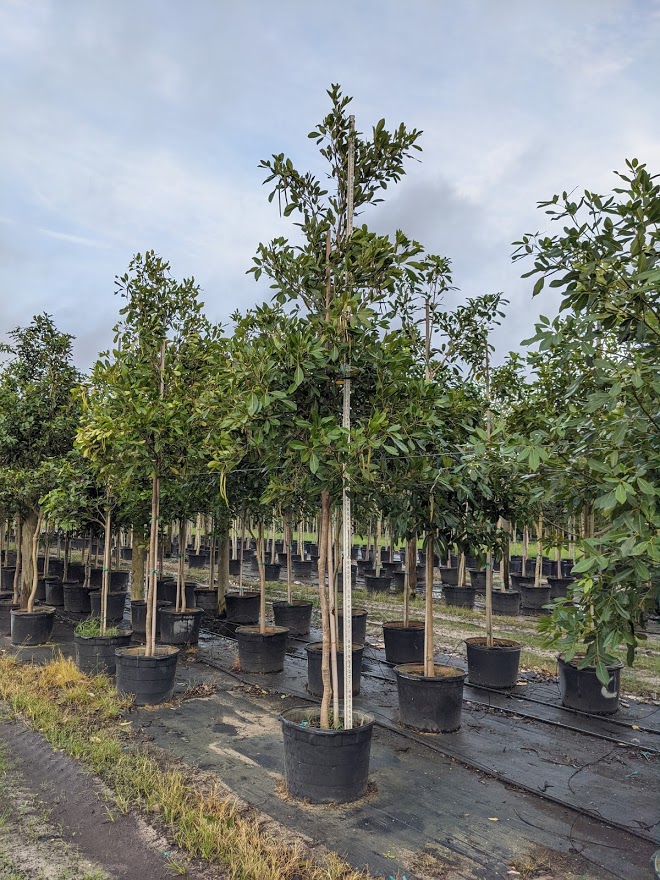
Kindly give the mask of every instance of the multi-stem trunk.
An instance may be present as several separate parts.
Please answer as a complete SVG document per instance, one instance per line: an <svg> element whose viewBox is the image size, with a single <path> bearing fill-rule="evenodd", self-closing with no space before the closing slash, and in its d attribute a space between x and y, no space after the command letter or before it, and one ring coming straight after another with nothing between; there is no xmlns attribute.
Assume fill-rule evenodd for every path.
<svg viewBox="0 0 660 880"><path fill-rule="evenodd" d="M335 602L333 553L333 536L330 522L327 529L327 547L326 560L328 575L328 622L330 637L330 660L331 682L333 701L333 727L338 728L340 723L337 649L337 618Z"/></svg>
<svg viewBox="0 0 660 880"><path fill-rule="evenodd" d="M375 556L374 563L376 576L380 576L381 570L382 530L382 518L379 516L376 523L375 542Z"/></svg>
<svg viewBox="0 0 660 880"><path fill-rule="evenodd" d="M522 559L521 571L523 576L527 576L527 561L529 549L529 529L526 524L523 529L523 536Z"/></svg>
<svg viewBox="0 0 660 880"><path fill-rule="evenodd" d="M217 605L218 613L221 614L225 611L226 605L226 601L225 597L229 587L229 557L230 553L229 536L229 521L224 521L218 528L218 535L217 539L218 551L217 574Z"/></svg>
<svg viewBox="0 0 660 880"><path fill-rule="evenodd" d="M330 498L328 490L322 490L319 533L320 534L318 568L320 605L322 629L322 660L321 667L323 687L323 692L320 711L320 728L329 729L329 713L332 688L330 665L330 658L331 648L328 606L326 588L327 551L330 505ZM344 620L344 626L351 627L351 620Z"/></svg>
<svg viewBox="0 0 660 880"><path fill-rule="evenodd" d="M424 676L433 677L435 673L434 660L433 608L433 581L434 545L433 534L429 533L426 540L425 585L425 627L424 650Z"/></svg>
<svg viewBox="0 0 660 880"><path fill-rule="evenodd" d="M540 587L542 571L542 566L543 562L542 558L543 546L543 512L540 511L537 529L537 554L535 571L534 576L534 587Z"/></svg>
<svg viewBox="0 0 660 880"><path fill-rule="evenodd" d="M33 613L38 584L38 555L39 539L42 522L42 514L40 510L38 514L32 514L27 518L25 524L28 528L24 530L24 553L29 559L28 565L24 566L23 577L23 592L27 589L28 593L26 607L29 613ZM26 543L29 539L29 549Z"/></svg>
<svg viewBox="0 0 660 880"><path fill-rule="evenodd" d="M154 656L156 640L157 582L158 537L159 529L160 481L155 469L152 475L152 493L150 538L148 564L146 622L145 656Z"/></svg>
<svg viewBox="0 0 660 880"><path fill-rule="evenodd" d="M293 548L292 539L292 527L290 523L286 521L285 526L285 544L287 563L287 600L290 605L292 602L292 546ZM319 555L320 553L320 544L318 544L318 534L317 536L317 543L319 547Z"/></svg>
<svg viewBox="0 0 660 880"><path fill-rule="evenodd" d="M417 536L414 535L408 539L406 549L406 560L403 609L403 620L404 626L408 626L409 620L409 613L410 599L416 588L417 568Z"/></svg>
<svg viewBox="0 0 660 880"><path fill-rule="evenodd" d="M265 634L266 630L266 601L265 578L265 553L264 530L263 523L260 519L258 523L257 554L260 586L260 616L259 625L261 634Z"/></svg>
<svg viewBox="0 0 660 880"><path fill-rule="evenodd" d="M93 534L91 528L88 535L87 552L85 558L84 577L83 587L88 589L90 585L92 562L92 556Z"/></svg>
<svg viewBox="0 0 660 880"><path fill-rule="evenodd" d="M16 564L13 583L13 601L15 604L20 602L22 607L24 607L21 600L21 595L19 586L21 582L22 562L22 540L23 518L17 515L16 522L15 537L16 559Z"/></svg>
<svg viewBox="0 0 660 880"><path fill-rule="evenodd" d="M244 560L245 538L246 531L245 516L245 511L241 518L241 532L240 555L239 580L239 595L243 596L243 566Z"/></svg>
<svg viewBox="0 0 660 880"><path fill-rule="evenodd" d="M177 554L177 584L176 611L184 611L186 606L185 597L185 552L186 530L187 526L185 517L181 517L178 522L179 551Z"/></svg>
<svg viewBox="0 0 660 880"><path fill-rule="evenodd" d="M100 635L104 637L106 633L107 617L107 605L110 582L111 558L111 510L108 503L105 512L104 535L104 548L102 572L101 601L101 610Z"/></svg>

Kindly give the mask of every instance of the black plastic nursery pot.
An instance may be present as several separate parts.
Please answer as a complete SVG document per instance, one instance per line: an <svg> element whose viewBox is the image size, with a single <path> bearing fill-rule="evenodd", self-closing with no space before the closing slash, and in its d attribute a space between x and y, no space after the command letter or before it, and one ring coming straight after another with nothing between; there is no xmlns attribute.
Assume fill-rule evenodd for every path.
<svg viewBox="0 0 660 880"><path fill-rule="evenodd" d="M520 611L521 596L519 591L502 591L496 590L492 592L492 609L494 614L513 616L517 616Z"/></svg>
<svg viewBox="0 0 660 880"><path fill-rule="evenodd" d="M371 560L362 558L364 559L358 559L356 563L357 569L357 576L360 578L364 577L365 569L371 568Z"/></svg>
<svg viewBox="0 0 660 880"><path fill-rule="evenodd" d="M13 645L39 645L48 642L52 633L55 616L55 607L41 606L31 612L14 608L11 612L11 641Z"/></svg>
<svg viewBox="0 0 660 880"><path fill-rule="evenodd" d="M2 570L0 580L0 587L4 590L13 591L13 586L16 567L4 567Z"/></svg>
<svg viewBox="0 0 660 880"><path fill-rule="evenodd" d="M319 710L315 708L292 708L281 714L284 744L286 789L292 797L316 804L351 802L363 797L367 790L372 736L374 721L373 717L361 712L353 712L354 727L347 730L341 728L321 729L319 725Z"/></svg>
<svg viewBox="0 0 660 880"><path fill-rule="evenodd" d="M211 589L204 587L196 587L194 590L194 606L210 616L218 616L218 593L216 589Z"/></svg>
<svg viewBox="0 0 660 880"><path fill-rule="evenodd" d="M474 637L466 639L467 653L468 681L470 685L499 689L510 689L515 687L518 677L518 672L522 645L518 642L501 639L494 639L492 648L487 646L487 641L485 637Z"/></svg>
<svg viewBox="0 0 660 880"><path fill-rule="evenodd" d="M564 577L560 578L556 577L548 576L547 581L550 586L550 599L565 598L567 595L569 587L575 582L575 578L571 577Z"/></svg>
<svg viewBox="0 0 660 880"><path fill-rule="evenodd" d="M473 608L474 606L476 591L473 587L461 587L449 585L443 583L443 595L447 605L451 606L460 607Z"/></svg>
<svg viewBox="0 0 660 880"><path fill-rule="evenodd" d="M310 580L312 576L312 572L313 562L310 560L294 560L292 564L292 572L295 579L302 580Z"/></svg>
<svg viewBox="0 0 660 880"><path fill-rule="evenodd" d="M544 606L550 602L551 588L549 585L541 585L538 587L521 583L520 588L522 603L522 607L527 610L534 610L538 611L542 610Z"/></svg>
<svg viewBox="0 0 660 880"><path fill-rule="evenodd" d="M568 559L561 561L561 569L562 577L567 577L571 576L574 564L572 560Z"/></svg>
<svg viewBox="0 0 660 880"><path fill-rule="evenodd" d="M210 560L210 555L202 553L197 554L195 553L188 553L188 561L191 568L203 568L209 564Z"/></svg>
<svg viewBox="0 0 660 880"><path fill-rule="evenodd" d="M72 583L64 582L63 587L63 602L65 611L72 613L84 613L89 614L91 610L90 597L90 591L78 582Z"/></svg>
<svg viewBox="0 0 660 880"><path fill-rule="evenodd" d="M566 662L560 654L557 659L559 689L562 703L565 707L584 712L600 715L611 715L617 712L619 705L621 662L606 667L610 676L608 686L604 687L598 679L594 667L587 667L583 669L578 669L576 661Z"/></svg>
<svg viewBox="0 0 660 880"><path fill-rule="evenodd" d="M517 591L523 586L534 586L535 580L534 574L524 576L517 574L510 573L510 577L512 585Z"/></svg>
<svg viewBox="0 0 660 880"><path fill-rule="evenodd" d="M259 619L260 607L260 594L256 592L244 592L242 595L237 592L228 592L225 596L227 621L233 623L245 625L252 625L257 623Z"/></svg>
<svg viewBox="0 0 660 880"><path fill-rule="evenodd" d="M229 572L230 576L236 577L240 575L241 565L241 559L229 559Z"/></svg>
<svg viewBox="0 0 660 880"><path fill-rule="evenodd" d="M366 641L366 626L368 613L365 609L357 608L352 608L352 642L360 645L364 645ZM338 633L338 639L340 643L343 641L343 612L339 611L337 615Z"/></svg>
<svg viewBox="0 0 660 880"><path fill-rule="evenodd" d="M236 635L238 646L240 668L242 672L264 674L280 672L284 667L288 629L280 626L269 626L265 628L265 632L261 632L258 625L252 626L240 626L236 631Z"/></svg>
<svg viewBox="0 0 660 880"><path fill-rule="evenodd" d="M4 600L0 600L0 635L10 635L11 631L11 612L20 608L20 603L15 603L10 599L6 599Z"/></svg>
<svg viewBox="0 0 660 880"><path fill-rule="evenodd" d="M46 580L45 587L45 601L47 605L54 606L63 606L64 602L63 584L60 579L49 579Z"/></svg>
<svg viewBox="0 0 660 880"><path fill-rule="evenodd" d="M267 582L278 581L280 577L281 567L280 563L266 563L264 566L264 577Z"/></svg>
<svg viewBox="0 0 660 880"><path fill-rule="evenodd" d="M132 631L123 629L120 634L113 636L96 636L92 637L82 636L74 633L74 654L76 666L85 674L94 675L101 674L114 675L116 667L115 649L130 646Z"/></svg>
<svg viewBox="0 0 660 880"><path fill-rule="evenodd" d="M322 668L322 642L309 644L305 646L308 662L308 681L307 688L309 693L315 696L321 697L323 693ZM352 696L357 696L360 691L361 673L364 645L354 643L352 647ZM340 643L337 649L338 691L339 699L344 697L344 672L343 649Z"/></svg>
<svg viewBox="0 0 660 880"><path fill-rule="evenodd" d="M480 592L485 592L486 588L486 574L485 570L477 569L468 569L470 578L471 587Z"/></svg>
<svg viewBox="0 0 660 880"><path fill-rule="evenodd" d="M355 587L357 583L357 566L351 566L351 583L352 587ZM343 593L343 572L339 571L337 574L337 587L338 591Z"/></svg>
<svg viewBox="0 0 660 880"><path fill-rule="evenodd" d="M405 585L406 571L397 571L392 574L392 583L391 587L393 592L399 594L403 593L405 589Z"/></svg>
<svg viewBox="0 0 660 880"><path fill-rule="evenodd" d="M277 553L278 559L278 563L282 566L286 567L288 562L288 553L284 551L280 551Z"/></svg>
<svg viewBox="0 0 660 880"><path fill-rule="evenodd" d="M117 570L117 571L110 571L110 589L114 592L127 591L129 584L130 572Z"/></svg>
<svg viewBox="0 0 660 880"><path fill-rule="evenodd" d="M441 579L443 585L458 586L458 568L444 568L440 569Z"/></svg>
<svg viewBox="0 0 660 880"><path fill-rule="evenodd" d="M371 593L376 593L389 592L391 584L391 575L365 575L364 579L366 590Z"/></svg>
<svg viewBox="0 0 660 880"><path fill-rule="evenodd" d="M157 599L168 602L173 605L176 604L177 590L177 582L172 578L157 579Z"/></svg>
<svg viewBox="0 0 660 880"><path fill-rule="evenodd" d="M134 633L142 635L146 634L146 617L147 605L146 600L131 600L131 624ZM157 601L156 622L156 629L157 635L160 631L161 619L161 610L170 604L159 600Z"/></svg>
<svg viewBox="0 0 660 880"><path fill-rule="evenodd" d="M401 571L402 563L395 561L383 561L382 564L382 569L384 573L391 576L396 572Z"/></svg>
<svg viewBox="0 0 660 880"><path fill-rule="evenodd" d="M273 601L272 603L275 625L278 627L283 627L288 629L291 636L295 636L306 635L310 633L313 604L312 602L301 600L293 600L291 604L284 600L282 601Z"/></svg>
<svg viewBox="0 0 660 880"><path fill-rule="evenodd" d="M13 590L0 590L0 601L9 601L13 599Z"/></svg>
<svg viewBox="0 0 660 880"><path fill-rule="evenodd" d="M121 547L120 550L120 556L122 560L127 561L132 561L132 557L133 553L132 547Z"/></svg>
<svg viewBox="0 0 660 880"><path fill-rule="evenodd" d="M170 699L173 693L179 648L171 645L160 645L155 647L154 656L146 656L144 647L128 647L115 649L116 669L116 688L120 695L132 695L135 705L155 705Z"/></svg>
<svg viewBox="0 0 660 880"><path fill-rule="evenodd" d="M85 565L81 563L76 563L70 562L67 571L67 580L72 582L76 581L81 583L84 582L85 576Z"/></svg>
<svg viewBox="0 0 660 880"><path fill-rule="evenodd" d="M404 625L403 621L390 621L383 623L383 630L386 661L394 665L423 662L424 654L424 621L408 621L408 625Z"/></svg>
<svg viewBox="0 0 660 880"><path fill-rule="evenodd" d="M405 664L395 667L397 683L401 724L425 732L446 733L460 729L462 706L463 690L466 673L457 667L435 664L435 676L424 676L424 664Z"/></svg>
<svg viewBox="0 0 660 880"><path fill-rule="evenodd" d="M202 617L204 612L202 608L191 608L184 611L177 611L170 607L161 609L160 618L160 639L163 644L176 645L194 645L198 643Z"/></svg>
<svg viewBox="0 0 660 880"><path fill-rule="evenodd" d="M106 619L108 622L117 623L123 620L126 598L126 592L109 592L107 598L107 610ZM94 590L90 592L90 607L92 616L97 617L101 617L101 590Z"/></svg>

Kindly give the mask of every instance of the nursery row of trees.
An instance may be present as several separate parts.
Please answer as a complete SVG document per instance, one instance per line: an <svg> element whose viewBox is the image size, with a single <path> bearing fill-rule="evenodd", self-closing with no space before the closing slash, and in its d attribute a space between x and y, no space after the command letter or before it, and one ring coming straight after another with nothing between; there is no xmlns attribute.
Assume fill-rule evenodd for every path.
<svg viewBox="0 0 660 880"><path fill-rule="evenodd" d="M323 575L338 565L338 529L349 498L351 528L384 516L399 543L424 539L428 559L451 550L481 553L488 571L507 552L511 523L541 527L544 547L560 547L577 534L580 579L542 625L549 638L607 678L606 666L623 643L632 662L646 615L657 597L659 552L658 471L660 185L641 163L631 160L612 195L557 196L541 205L562 231L550 236L525 235L515 246L538 295L546 282L564 296L557 319L541 318L525 355L511 354L502 366L492 366L491 329L504 317L503 294L474 295L458 305L449 262L402 233L379 235L353 219L376 207L388 187L399 182L422 134L403 125L390 132L381 120L367 137L355 132L347 97L334 85L330 112L310 134L327 166L327 181L300 171L282 153L262 162L270 197L296 225L295 236L260 245L250 272L271 282L272 300L232 317L232 335L206 318L195 279L176 280L167 261L152 252L136 255L116 284L123 302L112 345L83 377L72 364L71 339L45 314L11 333L0 378L0 517L16 521L22 561L22 606L31 611L36 593L38 534L55 528L104 534L108 554L111 533L124 526L148 549L147 653L154 648L157 563L164 524L184 524L199 513L212 517L219 547L227 547L230 525L236 520L255 522L264 579L263 535L274 516L292 528L303 518L318 517L321 610L327 624L338 611ZM179 577L177 607L185 607L183 575ZM219 578L220 602L227 583L224 564ZM323 666L329 681L330 651Z"/></svg>

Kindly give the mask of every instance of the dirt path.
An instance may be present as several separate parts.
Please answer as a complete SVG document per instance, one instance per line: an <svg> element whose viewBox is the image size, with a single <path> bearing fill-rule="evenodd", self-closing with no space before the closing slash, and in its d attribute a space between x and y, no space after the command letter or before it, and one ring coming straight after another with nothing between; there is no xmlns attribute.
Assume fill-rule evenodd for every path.
<svg viewBox="0 0 660 880"><path fill-rule="evenodd" d="M187 859L164 836L133 813L122 813L108 791L102 784L61 752L54 751L39 735L18 722L0 722L0 877L6 880L114 880L168 880L187 867L186 876L197 880L223 877L220 873L203 875L187 864Z"/></svg>

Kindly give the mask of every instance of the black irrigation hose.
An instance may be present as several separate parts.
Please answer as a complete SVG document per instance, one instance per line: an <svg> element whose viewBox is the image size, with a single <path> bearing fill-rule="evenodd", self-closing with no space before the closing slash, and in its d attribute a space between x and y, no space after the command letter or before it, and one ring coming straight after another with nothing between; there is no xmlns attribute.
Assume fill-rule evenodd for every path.
<svg viewBox="0 0 660 880"><path fill-rule="evenodd" d="M651 835L602 816L599 812L579 807L564 801L559 798L520 782L475 761L457 757L426 738L417 735L410 730L398 727L382 717L377 711L372 711L377 725L406 740L414 742L448 758L469 769L476 770L504 784L541 798L565 809L569 809L579 816L585 816L595 821L621 831L653 845L657 845L657 840ZM227 674L241 683L249 685L253 683L236 672L228 669L216 661L203 657L202 662ZM288 689L289 695L314 703L321 702L307 693L301 693ZM298 659L303 659L301 654L287 654ZM204 630L207 634L219 635L210 630ZM231 640L230 636L219 636Z"/></svg>

